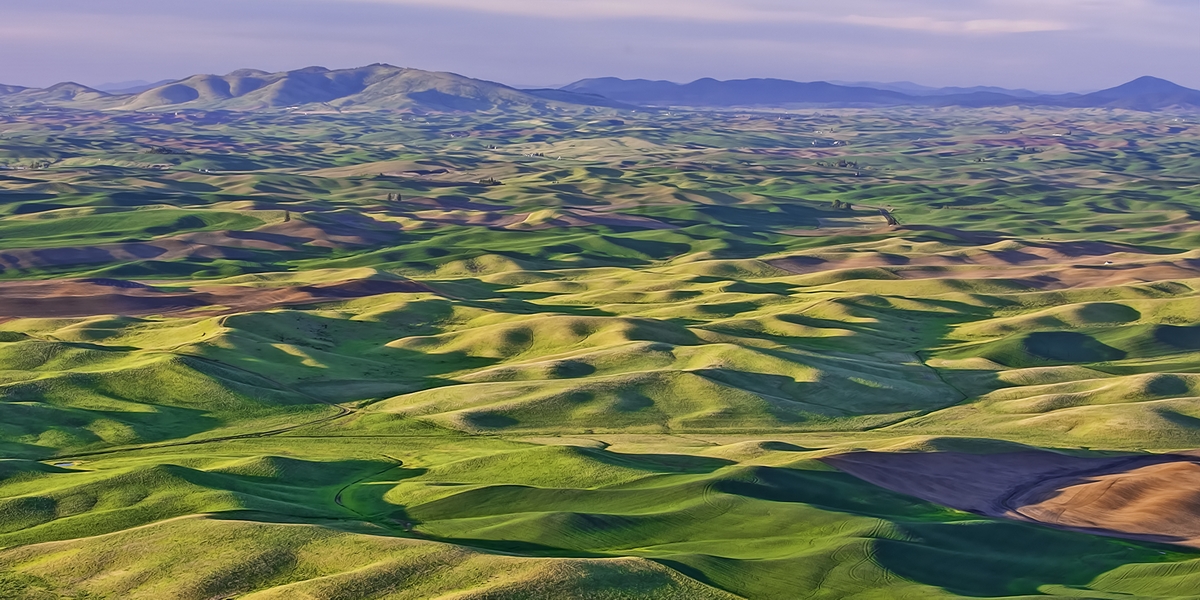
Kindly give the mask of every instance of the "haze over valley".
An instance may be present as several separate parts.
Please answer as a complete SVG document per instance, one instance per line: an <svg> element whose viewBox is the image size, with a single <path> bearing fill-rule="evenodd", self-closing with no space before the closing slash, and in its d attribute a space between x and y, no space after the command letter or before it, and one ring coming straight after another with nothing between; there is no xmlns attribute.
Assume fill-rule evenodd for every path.
<svg viewBox="0 0 1200 600"><path fill-rule="evenodd" d="M0 84L0 106L52 106L101 110L251 110L274 109L480 111L511 108L553 109L584 106L631 109L636 107L743 108L862 108L900 106L958 107L1005 107L1117 108L1144 111L1200 108L1200 92L1150 75L1120 85L1091 93L1046 94L984 86L973 88L928 88L911 84L839 84L768 79L720 81L708 78L686 84L658 81L611 78L585 79L560 88L521 89L451 73L439 73L376 63L365 67L333 70L318 66L273 74L255 69L240 69L225 75L200 75L105 91L66 81L43 89Z"/></svg>

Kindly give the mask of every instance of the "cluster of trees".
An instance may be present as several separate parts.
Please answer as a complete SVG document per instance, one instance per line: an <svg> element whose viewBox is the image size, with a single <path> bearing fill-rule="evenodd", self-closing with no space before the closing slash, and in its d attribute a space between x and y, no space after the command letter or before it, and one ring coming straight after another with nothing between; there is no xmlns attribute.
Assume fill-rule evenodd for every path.
<svg viewBox="0 0 1200 600"><path fill-rule="evenodd" d="M399 193L389 193L386 199L390 202L397 202L402 200L402 195Z"/></svg>
<svg viewBox="0 0 1200 600"><path fill-rule="evenodd" d="M833 208L837 210L853 210L853 205L850 203L843 203L842 201L835 199L833 202Z"/></svg>
<svg viewBox="0 0 1200 600"><path fill-rule="evenodd" d="M836 163L821 161L816 162L816 166L828 167L851 168L858 169L859 165L856 161L841 160Z"/></svg>
<svg viewBox="0 0 1200 600"><path fill-rule="evenodd" d="M880 213L887 221L888 225L893 226L897 226L901 224L888 209L880 208Z"/></svg>

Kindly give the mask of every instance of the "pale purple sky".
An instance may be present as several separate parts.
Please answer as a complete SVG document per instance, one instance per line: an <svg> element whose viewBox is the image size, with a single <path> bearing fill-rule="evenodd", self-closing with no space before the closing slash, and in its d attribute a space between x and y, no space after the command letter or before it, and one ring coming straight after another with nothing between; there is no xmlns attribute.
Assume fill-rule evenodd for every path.
<svg viewBox="0 0 1200 600"><path fill-rule="evenodd" d="M433 70L447 70L516 85L564 84L585 77L609 76L669 79L776 77L800 80L911 81L928 85L992 85L1078 92L1112 86L1142 75L1154 75L1200 89L1200 0L693 0L70 0L36 1L0 0L0 83L42 87L65 79L93 85L116 81L155 80L250 67L275 71L315 65L337 68L380 62Z"/></svg>

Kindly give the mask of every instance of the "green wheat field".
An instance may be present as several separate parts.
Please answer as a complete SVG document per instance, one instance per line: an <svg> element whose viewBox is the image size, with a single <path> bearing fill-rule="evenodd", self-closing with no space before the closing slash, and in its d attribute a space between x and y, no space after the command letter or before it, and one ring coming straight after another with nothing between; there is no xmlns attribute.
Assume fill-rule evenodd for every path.
<svg viewBox="0 0 1200 600"><path fill-rule="evenodd" d="M676 599L1197 598L1200 590L1200 464L1156 461L1200 446L1200 129L1194 114L1038 109L899 109L707 113L586 109L430 115L389 113L114 113L32 107L0 114L0 449L0 599ZM1026 473L1030 463L1102 465L1025 502L1015 490L1003 504L972 503L973 484ZM1116 475L1126 492L1075 502L1088 484Z"/></svg>

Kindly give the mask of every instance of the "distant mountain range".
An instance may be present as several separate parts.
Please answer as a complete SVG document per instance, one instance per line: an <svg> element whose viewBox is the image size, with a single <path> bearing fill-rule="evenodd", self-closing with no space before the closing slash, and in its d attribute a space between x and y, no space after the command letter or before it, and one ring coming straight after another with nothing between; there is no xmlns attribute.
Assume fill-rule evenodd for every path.
<svg viewBox="0 0 1200 600"><path fill-rule="evenodd" d="M406 110L423 112L472 112L504 109L682 107L719 109L738 108L808 108L907 106L959 106L968 107L1035 106L1082 108L1115 108L1145 111L1172 109L1200 109L1200 92L1155 77L1143 77L1120 86L1088 94L1049 94L984 86L968 88L932 88L906 82L871 84L806 83L776 79L752 79L723 81L707 78L688 83L610 78L586 79L558 89L521 90L497 83L446 73L377 64L359 68L335 70L316 67L273 73L245 68L225 75L197 75L180 80L151 83L137 81L106 85L103 91L67 81L44 89L0 85L0 107L47 106L101 110L177 111L182 110Z"/></svg>
<svg viewBox="0 0 1200 600"><path fill-rule="evenodd" d="M317 67L274 73L250 69L239 70L225 75L197 75L180 80L107 92L68 82L42 89L0 86L0 106L47 106L107 110L233 110L243 111L292 108L315 110L375 110L382 109L442 112L467 112L515 108L582 107L633 108L616 101L594 95L563 90L519 90L497 83L446 73L376 64L360 68L333 70Z"/></svg>
<svg viewBox="0 0 1200 600"><path fill-rule="evenodd" d="M1031 97L1050 94L1046 92L1038 92L1025 89L1013 89L991 86L957 87L931 87L905 81L884 83L880 82L855 82L829 81L833 84L852 87L864 87L898 92L913 96L940 96L979 93L998 93L1016 97Z"/></svg>
<svg viewBox="0 0 1200 600"><path fill-rule="evenodd" d="M599 95L617 101L645 106L714 108L751 107L790 108L811 107L934 106L988 107L993 106L1047 106L1089 108L1119 108L1144 111L1152 111L1173 108L1200 109L1200 92L1155 77L1143 77L1121 86L1088 94L1042 95L1024 90L1007 90L1000 88L924 88L899 91L903 84L890 84L894 89L881 89L856 85L840 85L822 82L806 83L774 79L755 79L723 81L705 78L685 85L665 81L627 80L612 78L586 79L563 87L566 91Z"/></svg>
<svg viewBox="0 0 1200 600"><path fill-rule="evenodd" d="M171 83L177 80L171 79L167 79L154 82L139 80L107 83L95 86L94 89L114 95L135 94Z"/></svg>
<svg viewBox="0 0 1200 600"><path fill-rule="evenodd" d="M651 106L728 107L743 106L783 106L799 103L832 106L881 105L906 104L913 97L897 92L870 88L841 86L824 82L806 83L774 79L753 79L729 81L703 79L687 84L677 84L665 81L629 80L604 78L585 80L568 85L563 90L575 93L594 94L634 105Z"/></svg>

